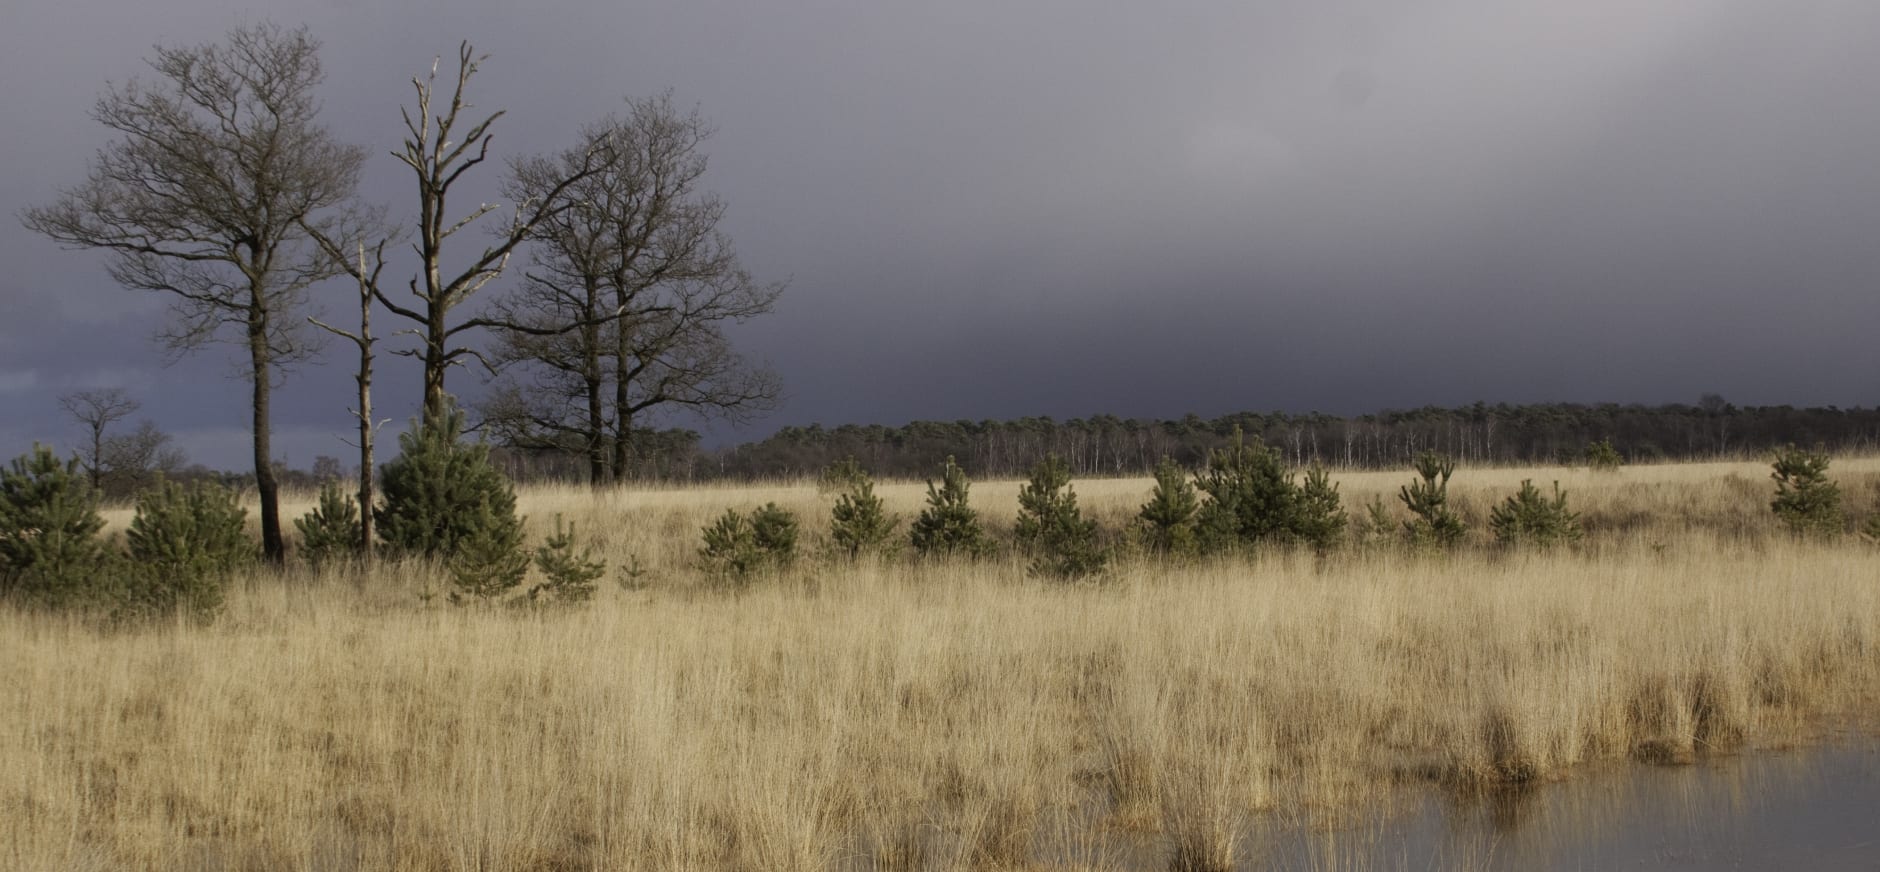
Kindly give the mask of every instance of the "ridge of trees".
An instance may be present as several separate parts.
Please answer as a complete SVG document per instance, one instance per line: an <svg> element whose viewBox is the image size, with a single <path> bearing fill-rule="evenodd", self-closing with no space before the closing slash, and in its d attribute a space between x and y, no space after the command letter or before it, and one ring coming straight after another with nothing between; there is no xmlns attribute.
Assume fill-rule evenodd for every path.
<svg viewBox="0 0 1880 872"><path fill-rule="evenodd" d="M1074 476L1147 476L1164 454L1190 469L1203 464L1210 452L1229 443L1237 429L1277 450L1288 465L1375 469L1405 468L1425 449L1446 453L1466 465L1581 464L1588 444L1608 439L1627 463L1759 456L1788 443L1819 445L1829 452L1880 451L1880 407L1735 406L1712 396L1693 404L1476 404L1451 408L1430 406L1352 416L1317 413L1239 412L1206 419L1192 414L1176 419L1127 418L1105 415L1059 420L1044 416L999 420L915 421L899 426L868 424L785 426L766 438L720 449L703 448L699 433L685 429L641 430L635 439L634 479L676 481L805 477L850 456L875 476L919 479L952 455L974 477L1018 477L1048 453L1062 456ZM586 474L579 442L561 448L505 446L499 453L503 465L514 478L579 480Z"/></svg>

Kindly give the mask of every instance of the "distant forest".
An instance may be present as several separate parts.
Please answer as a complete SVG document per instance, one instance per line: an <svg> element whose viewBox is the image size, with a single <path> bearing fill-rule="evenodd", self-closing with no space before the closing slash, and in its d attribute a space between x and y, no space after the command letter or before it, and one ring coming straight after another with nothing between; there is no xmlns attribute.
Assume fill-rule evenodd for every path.
<svg viewBox="0 0 1880 872"><path fill-rule="evenodd" d="M1049 452L1064 457L1077 477L1147 475L1163 455L1194 467L1238 430L1279 448L1292 464L1361 469L1406 468L1415 454L1427 449L1450 454L1466 465L1580 463L1588 443L1608 439L1629 464L1760 455L1788 443L1838 452L1880 451L1880 408L1737 407L1711 394L1695 405L1476 404L1457 408L1428 407L1355 416L1243 412L1207 419L1192 414L1175 420L1128 419L1107 415L1062 420L1036 416L1002 421L917 421L902 425L789 426L762 440L714 450L701 449L699 433L681 429L645 431L635 439L633 478L648 481L741 480L811 476L835 461L852 456L876 477L930 478L949 455L975 477L1016 477ZM508 473L521 480L584 479L585 469L580 451L506 449L497 451Z"/></svg>

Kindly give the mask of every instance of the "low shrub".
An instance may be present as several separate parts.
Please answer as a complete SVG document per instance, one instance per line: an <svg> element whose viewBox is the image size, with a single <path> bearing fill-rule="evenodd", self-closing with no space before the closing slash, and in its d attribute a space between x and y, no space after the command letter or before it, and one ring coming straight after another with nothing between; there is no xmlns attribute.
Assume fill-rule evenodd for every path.
<svg viewBox="0 0 1880 872"><path fill-rule="evenodd" d="M1028 482L1019 491L1019 512L1014 528L1014 540L1033 558L1028 571L1033 575L1069 580L1100 574L1107 563L1109 555L1100 542L1097 521L1083 516L1074 491L1069 485L1069 470L1063 459L1053 453L1031 468Z"/></svg>
<svg viewBox="0 0 1880 872"><path fill-rule="evenodd" d="M0 470L0 595L37 606L64 607L91 601L104 593L108 554L99 534L105 524L98 512L99 496L75 460L60 462L48 447L36 444L31 452L13 460L8 468Z"/></svg>
<svg viewBox="0 0 1880 872"><path fill-rule="evenodd" d="M316 569L335 563L356 560L362 549L362 522L357 500L354 495L344 493L336 482L328 481L322 487L317 505L304 516L294 521L301 538L301 554Z"/></svg>
<svg viewBox="0 0 1880 872"><path fill-rule="evenodd" d="M254 562L258 556L257 544L245 533L245 512L231 491L213 483L201 482L188 486L162 480L140 496L125 539L129 562L118 611L124 617L160 617L180 611L202 620L212 619L221 610L227 578L235 571Z"/></svg>
<svg viewBox="0 0 1880 872"><path fill-rule="evenodd" d="M1777 518L1795 534L1812 536L1832 536L1842 532L1843 522L1839 487L1826 476L1830 458L1823 452L1802 450L1790 445L1777 452L1773 460L1771 478L1776 482L1777 492L1770 505Z"/></svg>
<svg viewBox="0 0 1880 872"><path fill-rule="evenodd" d="M959 556L973 558L989 556L995 549L987 538L969 501L970 482L950 455L943 466L941 483L928 481L927 506L914 521L910 533L910 543L921 556Z"/></svg>
<svg viewBox="0 0 1880 872"><path fill-rule="evenodd" d="M1490 527L1498 544L1506 546L1530 545L1544 547L1580 541L1582 532L1578 514L1567 509L1565 492L1560 490L1557 480L1553 485L1554 496L1550 499L1543 496L1530 480L1523 480L1519 491L1491 510Z"/></svg>

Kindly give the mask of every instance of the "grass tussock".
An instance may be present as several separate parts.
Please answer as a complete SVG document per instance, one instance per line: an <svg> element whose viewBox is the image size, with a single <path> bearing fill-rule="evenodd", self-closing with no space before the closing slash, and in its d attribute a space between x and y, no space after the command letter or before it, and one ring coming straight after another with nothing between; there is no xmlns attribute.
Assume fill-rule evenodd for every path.
<svg viewBox="0 0 1880 872"><path fill-rule="evenodd" d="M1032 581L1019 557L975 563L809 560L728 593L694 568L699 529L725 510L777 502L820 527L828 507L812 485L601 493L545 488L521 494L535 537L557 513L592 531L611 567L639 566L630 586L607 582L590 607L562 610L454 608L420 595L446 583L423 566L256 577L236 584L221 622L109 633L72 618L0 609L0 868L747 869L1123 868L1230 869L1256 855L1260 819L1335 821L1422 783L1467 787L1546 782L1596 759L1675 764L1705 754L1803 742L1827 729L1880 723L1880 554L1856 539L1826 545L1783 536L1768 516L1766 480L1747 464L1632 468L1601 476L1572 471L1460 471L1451 494L1478 538L1488 509L1523 478L1562 479L1588 531L1578 547L1507 553L1480 542L1447 557L1376 548L1163 564L1125 553L1101 584ZM1078 495L1107 528L1120 529L1148 493L1147 481L1079 481ZM1009 523L1018 483L985 482L972 495L989 523ZM1340 476L1347 506L1395 490L1407 473ZM903 519L917 510L925 488L909 482L878 489ZM1880 463L1837 464L1857 492Z"/></svg>

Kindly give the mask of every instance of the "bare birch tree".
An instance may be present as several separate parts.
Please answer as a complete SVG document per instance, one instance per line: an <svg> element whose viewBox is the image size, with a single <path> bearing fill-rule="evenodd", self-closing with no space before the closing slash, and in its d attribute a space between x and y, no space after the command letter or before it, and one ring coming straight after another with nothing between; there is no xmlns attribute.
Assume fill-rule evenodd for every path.
<svg viewBox="0 0 1880 872"><path fill-rule="evenodd" d="M338 273L331 259L309 242L307 226L321 227L326 212L351 198L365 152L339 142L316 120L320 106L313 92L322 79L317 43L305 29L262 24L235 28L221 44L155 49L154 81L111 86L93 108L93 117L119 137L96 154L84 183L62 191L58 201L23 212L25 226L71 247L103 249L111 253L110 275L123 286L170 295L175 318L163 337L172 349L185 352L226 334L245 349L252 392L253 450L264 552L275 563L284 558L276 480L271 461L270 391L283 369L311 352L313 338L299 314L309 286Z"/></svg>

